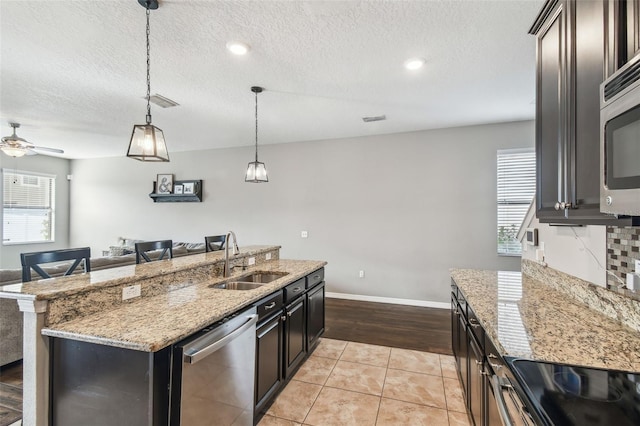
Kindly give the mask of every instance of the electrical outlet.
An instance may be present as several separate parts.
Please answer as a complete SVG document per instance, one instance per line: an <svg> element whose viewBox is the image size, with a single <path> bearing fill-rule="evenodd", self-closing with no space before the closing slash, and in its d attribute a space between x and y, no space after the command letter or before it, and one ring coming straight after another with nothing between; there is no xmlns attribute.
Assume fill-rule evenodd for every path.
<svg viewBox="0 0 640 426"><path fill-rule="evenodd" d="M127 286L128 287L123 287L122 292L122 301L126 300L141 296L141 286L142 285L138 284L137 285Z"/></svg>
<svg viewBox="0 0 640 426"><path fill-rule="evenodd" d="M248 266L255 265L255 257L249 257L248 260Z"/></svg>
<svg viewBox="0 0 640 426"><path fill-rule="evenodd" d="M359 278L364 278L365 276L365 272L364 270L360 270L359 273Z"/></svg>
<svg viewBox="0 0 640 426"><path fill-rule="evenodd" d="M301 231L301 238L308 238L308 231Z"/></svg>
<svg viewBox="0 0 640 426"><path fill-rule="evenodd" d="M265 258L267 260L271 260L272 256L271 252L267 252L269 253L266 253Z"/></svg>

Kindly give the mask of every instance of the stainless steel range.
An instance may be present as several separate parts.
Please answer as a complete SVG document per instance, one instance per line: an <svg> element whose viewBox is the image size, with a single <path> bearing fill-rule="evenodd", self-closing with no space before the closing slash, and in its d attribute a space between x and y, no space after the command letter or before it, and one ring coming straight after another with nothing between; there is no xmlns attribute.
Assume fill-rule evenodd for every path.
<svg viewBox="0 0 640 426"><path fill-rule="evenodd" d="M564 426L640 426L640 374L560 364L541 362L508 357L504 359L509 366L504 378L506 386L511 385L525 405L524 410L528 412L537 424Z"/></svg>

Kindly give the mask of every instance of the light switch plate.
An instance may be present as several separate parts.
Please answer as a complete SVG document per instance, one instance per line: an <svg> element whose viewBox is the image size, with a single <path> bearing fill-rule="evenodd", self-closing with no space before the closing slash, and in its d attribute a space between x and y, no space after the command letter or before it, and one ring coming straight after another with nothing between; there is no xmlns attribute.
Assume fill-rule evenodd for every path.
<svg viewBox="0 0 640 426"><path fill-rule="evenodd" d="M141 286L140 284L136 284L131 286L123 287L122 292L122 300L126 300L141 296Z"/></svg>
<svg viewBox="0 0 640 426"><path fill-rule="evenodd" d="M266 260L271 260L272 256L272 255L269 251L265 256Z"/></svg>
<svg viewBox="0 0 640 426"><path fill-rule="evenodd" d="M635 273L640 273L640 259L636 259L635 262Z"/></svg>
<svg viewBox="0 0 640 426"><path fill-rule="evenodd" d="M254 265L255 265L255 257L249 257L248 260L248 264L249 266Z"/></svg>

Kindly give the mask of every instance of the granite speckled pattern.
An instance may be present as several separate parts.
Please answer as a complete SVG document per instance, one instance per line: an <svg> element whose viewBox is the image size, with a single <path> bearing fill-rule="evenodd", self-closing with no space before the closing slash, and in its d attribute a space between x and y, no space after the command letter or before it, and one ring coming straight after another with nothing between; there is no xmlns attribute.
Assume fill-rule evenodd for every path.
<svg viewBox="0 0 640 426"><path fill-rule="evenodd" d="M496 348L505 356L521 357L541 361L573 364L591 367L640 372L640 333L588 307L571 296L527 275L522 275L518 272L509 272L455 269L450 271L452 277Z"/></svg>
<svg viewBox="0 0 640 426"><path fill-rule="evenodd" d="M543 282L583 303L589 307L635 330L640 332L640 301L628 297L624 294L602 287L532 261L524 259L521 264L523 273Z"/></svg>
<svg viewBox="0 0 640 426"><path fill-rule="evenodd" d="M148 352L157 351L188 336L197 331L255 302L294 281L326 265L325 261L297 260L277 260L269 261L243 271L234 272L231 278L214 277L154 296L140 298L131 303L126 303L117 307L56 324L42 330L44 335L71 339ZM253 270L287 272L288 274L277 280L253 290L243 291L226 290L211 288L210 285L231 279L235 276L243 275Z"/></svg>

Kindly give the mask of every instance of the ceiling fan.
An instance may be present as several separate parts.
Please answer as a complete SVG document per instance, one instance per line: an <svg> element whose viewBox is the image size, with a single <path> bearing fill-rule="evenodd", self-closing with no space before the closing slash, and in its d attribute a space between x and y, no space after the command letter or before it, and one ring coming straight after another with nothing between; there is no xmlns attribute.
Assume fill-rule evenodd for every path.
<svg viewBox="0 0 640 426"><path fill-rule="evenodd" d="M13 134L10 136L2 137L0 144L0 151L4 152L7 155L13 157L21 157L25 155L35 155L35 154L48 152L61 154L65 152L60 149L36 146L22 138L17 136L16 129L20 127L20 123L8 123L13 129Z"/></svg>

